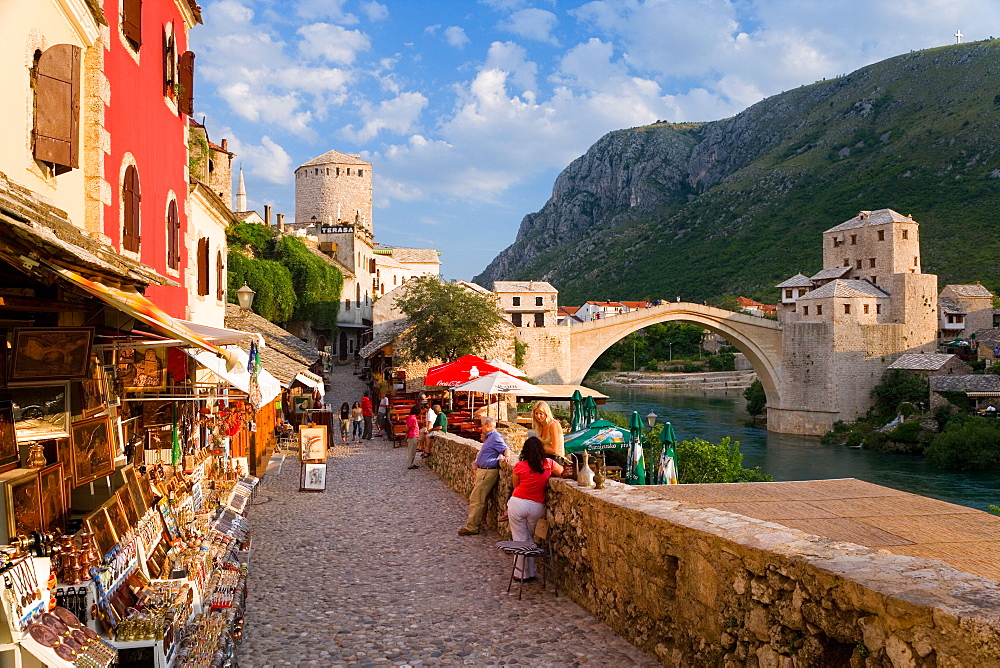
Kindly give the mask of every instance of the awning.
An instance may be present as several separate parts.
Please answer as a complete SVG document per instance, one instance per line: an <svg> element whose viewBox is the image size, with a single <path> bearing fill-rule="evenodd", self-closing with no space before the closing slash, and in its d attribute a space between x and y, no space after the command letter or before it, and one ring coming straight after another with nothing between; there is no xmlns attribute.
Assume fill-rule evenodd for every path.
<svg viewBox="0 0 1000 668"><path fill-rule="evenodd" d="M85 278L77 273L65 268L45 262L51 270L78 287L116 309L128 314L164 334L217 356L226 356L227 352L201 337L178 320L169 315L140 293L131 289L118 288Z"/></svg>
<svg viewBox="0 0 1000 668"><path fill-rule="evenodd" d="M294 380L298 381L311 388L318 390L321 396L325 396L325 389L323 379L319 376L309 371L302 371L296 375Z"/></svg>
<svg viewBox="0 0 1000 668"><path fill-rule="evenodd" d="M185 320L179 319L177 321L205 340L215 345L220 346L239 344L245 341L255 341L258 347L262 348L266 346L264 338L260 333L243 331L234 329L214 327Z"/></svg>
<svg viewBox="0 0 1000 668"><path fill-rule="evenodd" d="M545 390L547 394L534 396L526 395L520 397L524 401L535 399L544 400L548 402L557 401L571 401L574 391L579 391L582 397L592 396L597 404L605 404L609 397L595 390L579 385L548 385L538 384L537 386Z"/></svg>
<svg viewBox="0 0 1000 668"><path fill-rule="evenodd" d="M238 348L232 347L225 351L234 356L238 362L231 372L227 367L226 360L222 359L211 353L201 350L186 349L186 352L202 366L233 386L249 394L251 376L247 369L249 354ZM262 403L266 404L274 400L280 393L280 385L273 375L262 367L258 375L258 385L261 395Z"/></svg>

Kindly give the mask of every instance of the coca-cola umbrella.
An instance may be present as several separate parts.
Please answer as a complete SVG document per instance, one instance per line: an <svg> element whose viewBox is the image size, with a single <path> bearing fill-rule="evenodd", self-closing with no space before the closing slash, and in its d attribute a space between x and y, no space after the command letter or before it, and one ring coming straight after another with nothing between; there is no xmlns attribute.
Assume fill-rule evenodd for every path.
<svg viewBox="0 0 1000 668"><path fill-rule="evenodd" d="M472 355L465 355L453 361L436 366L429 369L424 382L426 386L438 386L453 387L482 376L499 371L499 369L478 356Z"/></svg>

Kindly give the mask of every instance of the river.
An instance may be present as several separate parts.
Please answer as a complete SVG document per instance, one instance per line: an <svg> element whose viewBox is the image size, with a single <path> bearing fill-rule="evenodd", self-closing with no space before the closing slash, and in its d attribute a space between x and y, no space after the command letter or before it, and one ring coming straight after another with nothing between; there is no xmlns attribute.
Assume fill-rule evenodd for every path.
<svg viewBox="0 0 1000 668"><path fill-rule="evenodd" d="M599 389L610 397L607 404L598 409L629 413L636 409L643 417L652 410L658 415L658 422L672 421L679 440L700 438L716 443L727 435L740 442L746 468L759 466L778 481L793 481L840 478L853 478L982 510L990 504L1000 505L1000 474L979 472L961 473L944 471L932 467L920 456L879 453L842 446L823 445L818 438L774 433L747 426L742 392L708 392L693 390L654 390L604 386Z"/></svg>

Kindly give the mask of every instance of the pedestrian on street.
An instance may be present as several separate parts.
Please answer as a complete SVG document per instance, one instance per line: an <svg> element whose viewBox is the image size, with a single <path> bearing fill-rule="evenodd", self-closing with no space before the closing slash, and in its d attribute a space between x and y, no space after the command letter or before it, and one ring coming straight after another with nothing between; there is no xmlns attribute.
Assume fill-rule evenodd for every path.
<svg viewBox="0 0 1000 668"><path fill-rule="evenodd" d="M422 427L422 433L423 441L421 458L425 458L431 455L431 432L437 420L437 415L434 406L427 406L424 415L424 421Z"/></svg>
<svg viewBox="0 0 1000 668"><path fill-rule="evenodd" d="M551 475L562 476L564 471L563 466L546 456L544 445L539 438L532 436L525 440L518 463L513 468L512 477L513 493L507 504L507 512L513 541L532 541L537 523L545 514L545 498L548 479ZM519 556L515 558L515 580L526 581L534 581L537 571L534 558Z"/></svg>
<svg viewBox="0 0 1000 668"><path fill-rule="evenodd" d="M340 431L342 443L347 444L348 442L350 425L351 411L350 406L345 400L340 409Z"/></svg>
<svg viewBox="0 0 1000 668"><path fill-rule="evenodd" d="M372 440L373 416L373 409L371 400L368 392L365 392L361 400L361 406L364 425L363 440Z"/></svg>
<svg viewBox="0 0 1000 668"><path fill-rule="evenodd" d="M466 526L458 530L458 536L478 535L485 510L487 498L499 479L500 459L506 459L510 451L502 436L496 429L496 417L486 417L481 420L480 430L483 438L483 443L473 465L474 471L474 486L469 498L470 504Z"/></svg>
<svg viewBox="0 0 1000 668"><path fill-rule="evenodd" d="M378 407L377 414L378 419L377 424L378 431L377 436L385 435L388 439L391 437L392 430L388 420L389 410L389 400L388 395L383 395L380 400Z"/></svg>
<svg viewBox="0 0 1000 668"><path fill-rule="evenodd" d="M363 435L363 413L360 402L355 401L353 405L351 413L352 441L360 441Z"/></svg>
<svg viewBox="0 0 1000 668"><path fill-rule="evenodd" d="M407 468L412 470L419 468L414 462L420 435L419 417L420 411L419 405L414 404L406 418L405 423L408 449L407 456Z"/></svg>

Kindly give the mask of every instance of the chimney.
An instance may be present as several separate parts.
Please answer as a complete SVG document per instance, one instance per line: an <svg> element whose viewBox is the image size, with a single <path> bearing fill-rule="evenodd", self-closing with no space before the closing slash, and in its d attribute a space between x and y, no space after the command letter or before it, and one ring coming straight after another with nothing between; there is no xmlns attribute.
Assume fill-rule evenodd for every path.
<svg viewBox="0 0 1000 668"><path fill-rule="evenodd" d="M264 205L264 221L265 225L270 226L271 224L271 205Z"/></svg>
<svg viewBox="0 0 1000 668"><path fill-rule="evenodd" d="M277 226L279 232L284 232L285 228L284 224L284 220L285 214L279 213L277 216Z"/></svg>
<svg viewBox="0 0 1000 668"><path fill-rule="evenodd" d="M221 147L224 151L228 151L228 139L224 138L221 141Z"/></svg>

